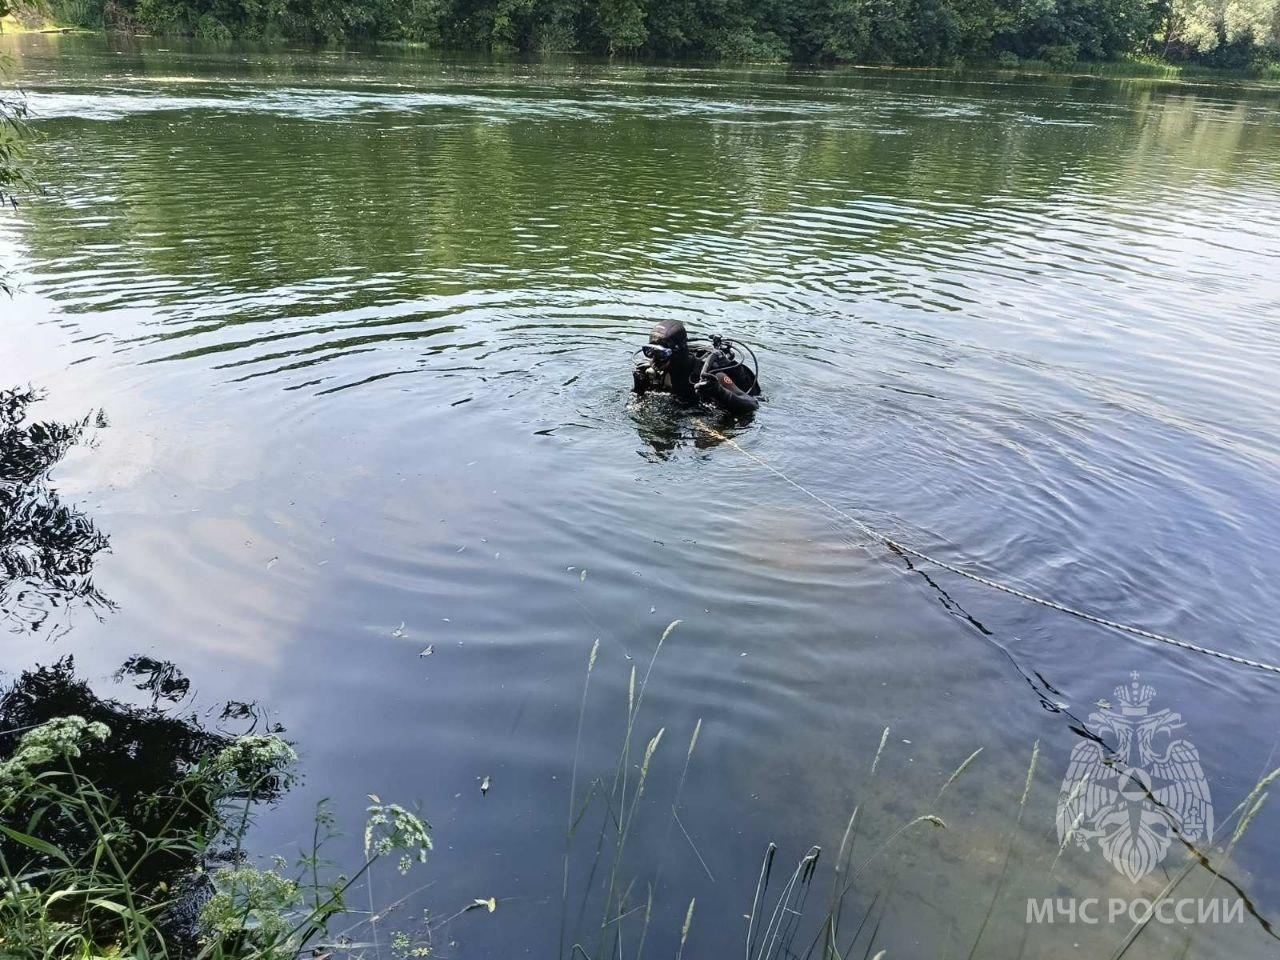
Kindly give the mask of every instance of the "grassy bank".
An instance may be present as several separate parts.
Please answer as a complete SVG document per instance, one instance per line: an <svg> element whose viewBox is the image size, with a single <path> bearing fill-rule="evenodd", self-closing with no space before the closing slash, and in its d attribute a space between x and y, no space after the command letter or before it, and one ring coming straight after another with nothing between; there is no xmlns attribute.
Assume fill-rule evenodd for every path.
<svg viewBox="0 0 1280 960"><path fill-rule="evenodd" d="M991 64L995 69L1010 69L1021 73L1058 75L1091 76L1107 79L1148 79L1178 81L1220 81L1257 80L1280 81L1280 62L1259 62L1241 69L1224 69L1188 63L1177 63L1152 57L1131 56L1114 61L1102 62L1079 62L1066 66L1033 59Z"/></svg>

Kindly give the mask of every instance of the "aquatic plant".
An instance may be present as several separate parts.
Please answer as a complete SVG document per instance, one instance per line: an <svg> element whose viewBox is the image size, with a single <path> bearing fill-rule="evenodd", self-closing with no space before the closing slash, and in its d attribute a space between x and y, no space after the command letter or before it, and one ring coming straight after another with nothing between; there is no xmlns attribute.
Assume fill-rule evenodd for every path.
<svg viewBox="0 0 1280 960"><path fill-rule="evenodd" d="M648 738L640 734L639 721L648 685L663 647L682 621L672 621L660 635L642 675L634 663L629 671L624 730L612 779L600 776L592 780L580 805L577 800L578 763L590 681L600 652L599 639L591 647L580 705L571 776L564 862L559 955L590 958L614 956L628 942L627 953L641 958L647 939L656 895L661 886L661 865L653 880L645 885L644 898L636 896L637 880L626 880L626 853L666 728L661 726ZM574 841L593 806L599 809L599 825L586 876L582 882L572 937L569 937L570 864ZM690 735L680 776L670 806L665 851L673 827L679 827L692 847L693 843L679 821L680 798L703 723L699 718ZM691 900L681 932L681 951L689 935L694 906ZM583 920L592 905L600 918L588 924ZM639 763L632 761L638 751Z"/></svg>

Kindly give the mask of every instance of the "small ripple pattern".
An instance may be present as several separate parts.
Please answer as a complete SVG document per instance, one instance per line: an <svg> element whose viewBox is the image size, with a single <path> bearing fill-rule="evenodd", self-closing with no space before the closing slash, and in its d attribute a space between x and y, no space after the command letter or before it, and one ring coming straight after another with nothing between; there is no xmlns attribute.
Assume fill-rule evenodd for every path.
<svg viewBox="0 0 1280 960"><path fill-rule="evenodd" d="M549 422L599 417L601 371L613 378L627 344L657 318L683 318L693 330L727 330L764 345L777 403L789 406L791 434L823 439L848 423L857 431L823 453L829 482L857 471L869 509L949 539L1033 582L1065 566L1096 598L1120 604L1138 588L1185 579L1186 543L1116 535L1132 512L1186 511L1260 550L1231 606L1267 609L1265 525L1248 522L1280 465L1275 432L1280 205L1280 129L1273 101L1248 90L860 74L698 73L638 68L391 64L378 75L353 68L311 74L307 60L264 57L230 74L158 52L113 55L105 80L92 57L40 57L21 61L56 186L0 238L22 254L26 288L53 306L90 356L166 371L195 368L211 383L323 403L356 390L397 388L456 405L476 398L534 404ZM976 501L1020 520L1019 530L977 519ZM1071 551L1090 542L1087 562Z"/></svg>
<svg viewBox="0 0 1280 960"><path fill-rule="evenodd" d="M55 478L113 540L98 569L113 614L63 643L104 676L141 648L179 661L215 697L262 698L295 724L320 792L369 783L448 811L478 775L495 774L484 812L450 819L440 858L492 849L525 851L500 862L531 897L559 886L560 836L534 814L563 809L565 711L579 702L585 651L602 638L598 684L616 705L666 622L683 618L650 690L674 739L705 719L711 762L693 773L712 811L691 835L751 840L750 850L707 841L723 891L752 887L765 841L838 844L869 759L853 749L892 723L922 773L949 769L980 745L987 758L1020 756L1040 736L1046 760L1067 757L1076 738L1058 700L1083 710L1138 668L1190 715L1207 765L1247 793L1277 724L1274 689L1181 651L1156 650L939 572L917 569L830 517L659 398L629 401L628 356L660 318L739 337L758 348L766 401L755 421L717 427L809 489L895 539L1076 607L1253 659L1280 661L1280 430L1280 109L1265 88L908 71L684 68L566 62L538 64L418 55L172 49L163 40L5 39L29 96L49 190L0 220L0 262L17 264L18 296L0 304L0 387L44 373L70 417L106 410L100 446L71 455ZM890 955L957 955L940 945L973 921L974 874L999 859L961 850L951 891L913 879L911 903L941 904ZM1235 856L1271 914L1280 900L1275 819ZM491 887L470 853L438 869L460 903ZM741 948L728 924L698 945L707 957ZM1050 838L1035 864L1057 862L1050 818L1028 828ZM510 956L537 946L495 943L473 955Z"/></svg>

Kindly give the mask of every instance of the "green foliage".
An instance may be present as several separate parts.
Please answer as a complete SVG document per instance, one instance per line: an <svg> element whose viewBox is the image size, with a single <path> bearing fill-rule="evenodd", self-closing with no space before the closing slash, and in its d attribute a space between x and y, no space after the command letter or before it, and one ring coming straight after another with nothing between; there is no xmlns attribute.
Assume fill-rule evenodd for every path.
<svg viewBox="0 0 1280 960"><path fill-rule="evenodd" d="M414 814L397 804L382 804L379 800L369 807L364 838L364 850L367 858L383 857L399 851L401 855L399 864L400 874L407 874L415 860L425 865L432 843L428 831L430 826Z"/></svg>
<svg viewBox="0 0 1280 960"><path fill-rule="evenodd" d="M269 951L287 943L292 927L289 916L305 903L300 884L272 870L260 870L251 866L239 866L216 872L213 881L215 892L201 912L201 921L213 936L225 942L236 940L254 940Z"/></svg>
<svg viewBox="0 0 1280 960"><path fill-rule="evenodd" d="M0 89L0 210L6 207L16 209L18 202L18 194L34 188L27 166L27 145L28 135L26 102L21 96ZM0 267L0 295L7 295L10 291L2 264ZM0 0L0 17L8 14L14 8L6 5L6 0ZM9 65L0 57L0 81L4 80Z"/></svg>
<svg viewBox="0 0 1280 960"><path fill-rule="evenodd" d="M1261 69L1280 56L1280 0L52 0L53 13L65 23L132 26L160 33L181 33L220 43L235 38L306 40L337 43L367 40L404 40L442 46L513 51L571 51L600 54L767 61L847 62L946 65L964 61L1014 63L1026 59L1058 66L1150 53L1238 69Z"/></svg>
<svg viewBox="0 0 1280 960"><path fill-rule="evenodd" d="M109 955L200 960L283 960L325 943L330 921L346 912L344 895L382 859L399 855L401 873L424 861L431 844L428 824L402 806L378 803L370 809L365 861L351 878L330 877L320 850L332 836L328 810L318 809L312 849L292 867L280 857L269 870L250 865L242 846L256 809L290 787L298 755L277 735L230 736L209 733L158 708L141 709L95 698L64 664L26 672L0 702L0 764L0 955L7 960L58 960ZM171 666L135 657L125 668L158 698L167 698L175 672ZM429 928L407 941L406 955L420 955L431 934ZM71 704L84 709L31 723L31 717Z"/></svg>
<svg viewBox="0 0 1280 960"><path fill-rule="evenodd" d="M52 12L60 22L90 26L115 26L191 35L217 43L239 38L336 42L403 40L440 46L528 52L551 51L730 60L889 63L912 65L948 65L966 61L1011 64L1026 59L1057 66L1146 54L1258 73L1280 58L1280 0L51 0Z"/></svg>
<svg viewBox="0 0 1280 960"><path fill-rule="evenodd" d="M600 31L607 43L609 53L635 50L643 45L647 37L644 11L639 0L598 0L596 10Z"/></svg>

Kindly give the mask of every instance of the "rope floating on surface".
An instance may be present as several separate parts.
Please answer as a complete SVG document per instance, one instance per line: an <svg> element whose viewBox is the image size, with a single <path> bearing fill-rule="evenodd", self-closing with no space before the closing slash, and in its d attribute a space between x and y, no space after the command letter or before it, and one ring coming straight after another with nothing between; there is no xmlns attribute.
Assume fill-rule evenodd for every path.
<svg viewBox="0 0 1280 960"><path fill-rule="evenodd" d="M1228 653L1119 622L1049 599L1037 596L993 579L964 569L950 562L932 556L889 537L805 487L761 457L744 448L734 440L699 419L695 423L708 434L725 443L841 518L851 523L871 538L897 551L946 570L971 581L1035 604L1123 633L1187 650L1233 663L1280 675L1280 666Z"/></svg>

